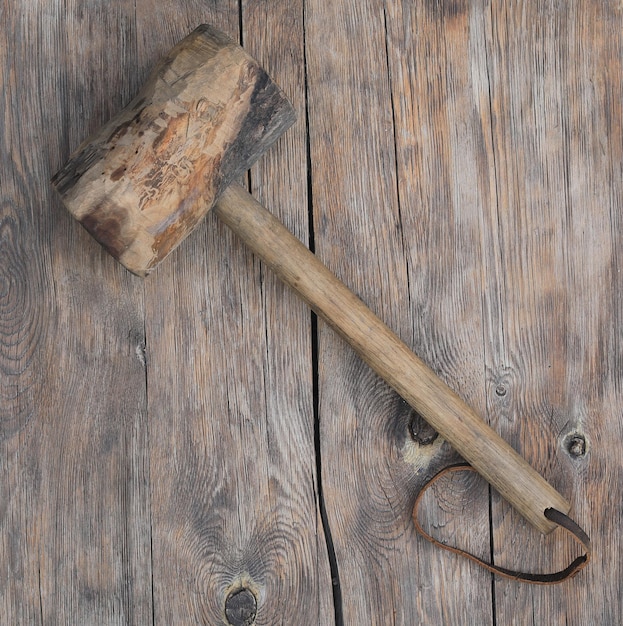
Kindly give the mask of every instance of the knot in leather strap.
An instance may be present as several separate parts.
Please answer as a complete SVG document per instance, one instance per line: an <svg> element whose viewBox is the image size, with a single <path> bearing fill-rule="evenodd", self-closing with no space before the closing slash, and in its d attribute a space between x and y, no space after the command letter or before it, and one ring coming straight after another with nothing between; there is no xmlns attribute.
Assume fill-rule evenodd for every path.
<svg viewBox="0 0 623 626"><path fill-rule="evenodd" d="M550 573L533 573L517 571L492 564L464 550L444 544L425 531L419 521L418 516L419 507L424 495L431 486L443 476L453 472L466 471L475 471L469 464L458 464L443 469L428 482L424 486L416 499L413 510L413 519L417 532L433 544L439 547L468 559L489 571L504 578L526 583L543 585L558 584L573 577L588 564L591 554L590 539L584 530L564 513L552 508L547 509L543 512L545 517L559 526L584 548L584 554L580 555L564 569Z"/></svg>

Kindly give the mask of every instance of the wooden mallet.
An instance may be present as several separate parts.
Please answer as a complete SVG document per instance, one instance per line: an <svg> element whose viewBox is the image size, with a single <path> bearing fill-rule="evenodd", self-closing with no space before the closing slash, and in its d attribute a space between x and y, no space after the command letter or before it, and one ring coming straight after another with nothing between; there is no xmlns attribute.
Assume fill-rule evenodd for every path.
<svg viewBox="0 0 623 626"><path fill-rule="evenodd" d="M535 527L546 534L558 526L544 515L549 508L566 514L571 505L463 401L301 243L235 181L295 120L295 112L285 96L259 65L239 45L213 27L202 25L171 50L153 71L143 89L127 107L83 143L51 181L75 218L118 260L133 273L144 277L192 231L211 208L241 239L353 347L363 360L391 385L436 430Z"/></svg>

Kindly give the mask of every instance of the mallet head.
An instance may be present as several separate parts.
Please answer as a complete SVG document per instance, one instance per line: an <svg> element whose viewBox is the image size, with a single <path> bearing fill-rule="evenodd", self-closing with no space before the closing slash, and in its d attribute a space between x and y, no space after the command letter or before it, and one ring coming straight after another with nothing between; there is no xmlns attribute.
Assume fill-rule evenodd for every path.
<svg viewBox="0 0 623 626"><path fill-rule="evenodd" d="M107 250L134 274L145 276L192 231L229 183L245 172L262 153L295 121L294 109L283 93L254 59L236 43L215 28L203 24L175 47L154 69L145 85L130 104L82 144L52 180L66 207Z"/></svg>

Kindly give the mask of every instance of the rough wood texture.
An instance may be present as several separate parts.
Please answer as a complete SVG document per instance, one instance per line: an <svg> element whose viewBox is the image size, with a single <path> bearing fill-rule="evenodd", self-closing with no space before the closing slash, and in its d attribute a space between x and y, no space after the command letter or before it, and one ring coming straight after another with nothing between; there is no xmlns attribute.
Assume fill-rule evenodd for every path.
<svg viewBox="0 0 623 626"><path fill-rule="evenodd" d="M623 549L620 536L623 514L619 496L623 465L620 404L623 387L621 316L623 309L621 264L623 179L623 7L620 2L574 2L560 6L540 2L530 12L520 3L492 7L488 41L492 112L492 150L496 154L497 206L486 217L488 242L497 255L494 267L487 270L486 341L488 380L503 378L507 395L491 397L490 417L507 438L521 447L570 499L574 510L592 536L596 560L582 576L550 594L538 589L515 589L502 582L496 583L496 609L500 623L513 621L517 606L532 606L535 624L606 624L623 622L623 603L620 582L623 571ZM556 536L538 540L512 517L501 502L493 500L494 545L498 562L562 560L568 557L570 548L562 550ZM555 446L555 455L545 453L543 431Z"/></svg>
<svg viewBox="0 0 623 626"><path fill-rule="evenodd" d="M248 623L256 601L255 624L319 624L332 622L330 571L318 507L314 444L313 391L309 313L293 298L274 296L275 282L257 260L237 242L216 218L208 214L206 228L199 228L146 283L146 326L148 341L148 413L151 418L151 464L155 616L159 624L222 624L229 614L235 626ZM302 82L293 80L303 59L301 21L281 19L290 3L275 2L263 18L252 4L239 15L237 2L215 2L210 15L205 15L205 2L187 10L189 22L208 21L251 46L270 74L288 91L293 102L303 103ZM297 221L299 235L305 238L307 228L304 135L299 134L275 145L263 175L252 176L278 204L298 200L290 219ZM156 2L139 5L141 27L151 33L173 10ZM271 65L273 50L262 51L265 31L275 31L290 48L294 57ZM139 51L146 67L154 54L161 54L189 28L180 21L158 51L151 40ZM257 26L246 32L247 18Z"/></svg>
<svg viewBox="0 0 623 626"><path fill-rule="evenodd" d="M194 229L229 183L246 172L255 161L295 120L295 112L285 96L256 61L222 31L205 24L198 27L164 56L134 99L84 143L53 178L53 183L69 210L108 251L133 273L144 276L164 258Z"/></svg>
<svg viewBox="0 0 623 626"><path fill-rule="evenodd" d="M317 508L315 468L309 313L289 300L277 309L265 294L259 264L233 244L224 227L208 229L209 245L198 233L184 257L172 260L173 273L152 279L147 288L107 259L50 195L48 179L80 141L129 100L157 59L195 26L208 20L238 38L238 3L209 7L204 3L115 3L114 8L98 3L2 3L0 12L9 39L0 45L4 106L2 120L2 256L12 262L2 266L2 425L0 499L1 621L13 624L192 624L245 623L251 611L240 599L255 597L255 624L329 623L332 618L330 573ZM300 136L289 144L290 160L303 164L285 177L286 168L278 156L264 176L275 180L277 198L300 196L299 216L290 216L306 230L307 213L304 146ZM300 54L292 62L302 67L302 32L270 19L263 27L279 30ZM300 103L302 86L286 76L280 83L291 86Z"/></svg>
<svg viewBox="0 0 623 626"><path fill-rule="evenodd" d="M114 50L114 63L104 63L79 44L89 41L88 27L66 12L66 3L1 3L3 31L0 53L1 106L0 127L0 247L1 253L0 375L2 430L0 441L0 621L9 624L146 624L152 619L148 466L149 454L144 364L139 357L145 341L142 289L127 274L111 266L99 266L97 281L93 281L93 264L100 264L101 254L87 245L90 237L69 225L65 212L50 196L49 177L67 153L65 147L96 127L95 117L111 114L134 89L125 79L128 71L124 38L129 33L118 27L132 3L117 3L113 9L97 16L98 29L107 33L107 54ZM114 84L116 89L98 91L99 98L86 97L88 78L98 73L101 84ZM58 50L66 27L72 30L72 53ZM66 57L81 58L89 73L57 61Z"/></svg>
<svg viewBox="0 0 623 626"><path fill-rule="evenodd" d="M332 2L193 1L81 2L0 0L0 101L0 615L7 624L187 624L262 623L343 624L615 624L623 622L620 526L622 351L621 217L623 198L623 12L619 1L517 2L456 0ZM146 284L126 274L65 214L46 182L81 140L130 100L157 59L196 25L208 22L237 37L286 91L298 110L299 122L251 173L252 192L305 241L308 199L313 207L313 242L322 259L452 386L571 501L573 513L592 535L596 556L590 568L564 587L543 589L492 581L488 575L419 541L410 522L411 504L425 477L456 456L329 329L319 322L317 392L322 489L334 564L330 571L317 504L312 351L308 313L212 216ZM466 476L428 495L422 514L442 538L507 565L544 569L571 556L556 532L542 539L497 499L478 478ZM306 107L309 118L310 170L305 155Z"/></svg>
<svg viewBox="0 0 623 626"><path fill-rule="evenodd" d="M615 489L622 461L615 451L583 454L582 436L589 425L617 442L621 428L612 411L621 387L617 323L621 308L616 260L617 206L621 192L619 79L622 17L619 3L525 3L445 2L327 3L310 2L306 41L326 53L309 58L310 123L316 251L452 385L490 416L546 476L573 500L575 516L600 530L603 553L618 555L620 510L602 490ZM379 623L393 623L397 604L397 623L409 622L405 614L428 623L481 623L471 609L487 601L462 585L471 577L435 575L432 583L403 558L404 544L390 541L396 552L388 558L388 525L383 513L390 503L401 516L411 513L389 478L401 464L389 465L402 451L407 429L392 429L391 396L384 407L370 400L370 382L343 345L321 330L320 384L324 487L342 584L346 623L364 622L372 604ZM615 600L621 558L599 560L565 589L517 589L510 583L497 583L489 619L502 623L608 623L621 617L620 600ZM494 495L493 544L497 563L543 571L570 555L558 532L546 541L523 528ZM568 102L585 102L582 109L594 119L588 132L581 116L562 124ZM441 591L400 596L394 578ZM561 218L574 206L575 237L561 237ZM608 397L589 413L584 410L593 384ZM553 259L575 282L558 282L551 272ZM513 359L492 355L507 347L509 331L515 337ZM460 592L469 595L463 610L448 619ZM566 310L572 313L578 342L569 337ZM591 168L576 178L566 168L573 163ZM574 75L580 56L593 70ZM578 291L596 307L577 308ZM571 463L565 448L569 443L581 454ZM535 188L527 175L541 170L541 184ZM528 356L536 352L543 360L536 370ZM543 231L540 215L556 214ZM370 558L371 546L380 546L383 557ZM358 277L378 276L376 284L358 282ZM398 317L408 302L413 319ZM599 227L590 220L595 211L604 215ZM518 47L510 54L506 47L510 34ZM530 199L532 220L526 220L525 197ZM346 265L358 258L356 276ZM591 86L601 74L601 90ZM601 198L582 190L599 189ZM358 55L348 52L356 39ZM441 513L433 526L446 524ZM379 503L363 511L362 502ZM603 361L590 348L603 350ZM451 557L443 562L460 568ZM524 290L514 288L520 276Z"/></svg>
<svg viewBox="0 0 623 626"><path fill-rule="evenodd" d="M470 281L460 292L449 283L463 262L468 269L473 262L463 234L443 197L430 206L407 191L419 184L418 172L398 158L408 145L415 149L440 130L399 121L397 109L402 98L404 108L438 116L443 96L436 82L439 71L434 54L445 45L439 40L444 29L432 15L422 26L409 13L410 5L392 7L393 17L381 2L354 3L310 1L306 32L309 46L324 52L309 57L310 132L316 251L324 261L441 374L480 410L483 405L478 379L482 372L481 346L468 325L480 316L470 297ZM373 615L376 624L441 623L492 623L490 577L457 560L446 559L415 536L410 516L415 494L428 475L448 459L449 452L440 439L418 439L419 419L345 347L321 326L319 374L323 486L340 576L345 624L365 623ZM489 529L477 517L446 537L486 557L489 547ZM434 182L441 171L451 180L444 163L444 144L427 154L426 168ZM464 501L457 501L455 511L472 511L471 498L489 508L475 482ZM427 89L426 75L409 65L416 61L430 61L432 86ZM399 81L396 58L403 61L411 73ZM430 512L443 527L446 515ZM349 52L353 41L357 42L357 55ZM406 255L420 255L411 265Z"/></svg>

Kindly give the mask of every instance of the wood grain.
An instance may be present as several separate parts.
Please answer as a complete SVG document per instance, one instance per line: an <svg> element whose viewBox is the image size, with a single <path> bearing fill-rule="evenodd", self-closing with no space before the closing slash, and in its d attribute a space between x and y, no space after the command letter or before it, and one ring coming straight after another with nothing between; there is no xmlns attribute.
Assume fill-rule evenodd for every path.
<svg viewBox="0 0 623 626"><path fill-rule="evenodd" d="M333 583L325 534L324 522L320 518L317 467L314 365L308 367L313 357L311 317L308 308L270 272L260 266L266 320L268 359L266 386L272 392L267 395L269 413L292 420L292 424L278 424L274 430L282 434L282 440L306 443L282 446L277 467L283 472L295 471L293 480L305 481L304 492L309 503L304 535L299 540L313 565L301 582L303 596L300 615L293 614L292 621L303 624L333 623L335 611L333 600ZM249 191L264 204L302 241L309 241L309 198L308 180L305 73L304 26L304 2L300 0L280 0L271 4L274 10L266 11L266 4L252 0L244 0L242 6L244 47L273 76L279 76L279 84L295 107L298 121L282 137L277 145L256 162L250 173ZM284 320L295 319L297 324L288 324L289 341L283 341ZM298 591L291 585L288 592L292 595ZM293 563L286 571L297 570ZM311 516L311 506L317 507Z"/></svg>
<svg viewBox="0 0 623 626"><path fill-rule="evenodd" d="M295 623L308 624L329 623L332 617L330 575L320 520L317 516L309 316L301 304L274 300L275 283L256 260L210 215L206 224L146 282L147 306L149 405L152 453L151 467L154 562L154 610L158 623L222 624L232 609L227 599L243 589L257 601L255 624ZM249 31L240 33L237 1L206 18L205 6L196 8L196 20L208 20L235 38L247 38L258 56L273 57L259 33L273 30L299 56L288 63L300 63L302 39L299 10L289 5L286 11L295 18L286 22L278 18L287 7L274 4L269 14L263 15L255 7L243 8L242 25L249 19ZM300 203L292 208L305 234L307 201L303 133L287 145L290 159L301 164L289 174L281 144L275 146L271 163L251 178L279 205L287 198L300 198ZM155 3L146 3L138 20L147 31L168 14ZM301 83L288 82L288 64L266 68L278 82L300 92ZM169 23L172 30L181 28L176 22ZM171 42L161 42L164 50Z"/></svg>
<svg viewBox="0 0 623 626"><path fill-rule="evenodd" d="M147 623L151 618L148 495L146 487L148 460L144 365L139 358L144 343L141 285L112 265L100 266L102 254L89 246L89 237L75 228L50 192L49 177L67 155L64 147L89 131L127 95L124 37L132 30L117 27L129 4L119 3L105 15L81 16L61 2L4 3L0 74L3 82L1 182L2 187L1 248L2 263L1 362L2 415L12 416L2 422L0 519L1 621L14 624L87 623L110 624ZM95 19L100 33L108 32L108 44L97 52L88 47ZM93 98L89 81L99 73L100 83L113 82L120 87ZM77 71L77 59L92 71ZM99 265L97 282L93 280L93 267ZM57 59L74 59L74 63L57 63ZM67 26L75 39L65 38Z"/></svg>
<svg viewBox="0 0 623 626"><path fill-rule="evenodd" d="M255 612L257 623L337 624L616 624L622 622L620 529L622 345L621 261L623 12L619 0L554 2L432 0L414 3L391 0L282 2L173 0L110 3L0 0L0 400L0 620L9 624L239 624ZM203 22L212 23L242 42L280 84L298 109L299 121L251 172L251 189L304 241L310 205L313 209L313 242L321 258L451 385L571 501L573 515L592 535L596 558L576 579L558 588L532 588L490 579L489 575L418 540L410 523L411 505L425 478L457 456L328 329L319 322L318 379L322 488L336 562L330 571L318 506L309 313L212 217L145 283L128 275L65 214L47 181L83 139L132 99L156 60L181 37ZM422 512L442 539L486 556L492 544L496 564L544 570L573 554L556 532L542 540L492 494L490 520L486 487L466 476L429 495Z"/></svg>
<svg viewBox="0 0 623 626"><path fill-rule="evenodd" d="M470 241L442 197L434 198L444 183L436 178L444 171L449 189L455 181L447 170L447 161L456 157L433 133L450 132L451 121L443 121L444 99L437 82L427 85L414 64L429 59L431 82L439 72L435 66L436 52L446 48L442 25L437 26L437 16L393 2L386 14L381 3L332 3L330 10L324 2L310 4L307 37L310 48L324 50L309 59L310 125L317 253L410 345L420 336L418 350L441 374L462 371L461 389L473 399L479 391L473 372L483 371L479 337L453 319L453 313L470 320L468 305L474 279L461 264L469 265ZM468 614L475 623L491 623L488 576L437 554L413 535L410 519L414 494L429 472L449 457L447 449L419 444L409 434L410 413L345 347L321 329L320 386L324 485L342 585L345 623L364 623L372 614L376 623L460 623ZM430 179L421 180L408 153L414 143L427 140L430 147L419 169L432 169ZM489 541L488 528L477 526L469 527L475 548L486 553ZM458 48L447 64L458 63L459 79L465 52ZM449 578L463 583L444 594ZM488 509L487 501L475 490L471 494ZM411 118L412 108L421 113L422 121ZM428 337L434 322L446 322ZM431 506L429 514L442 520L441 513ZM426 135L425 118L434 117L429 123L430 140ZM447 578L440 577L447 566L453 573ZM463 158L473 159L467 143ZM452 280L464 289L457 293ZM468 348L454 351L457 344Z"/></svg>
<svg viewBox="0 0 623 626"><path fill-rule="evenodd" d="M621 471L619 398L621 390L620 346L621 282L618 259L621 242L619 215L623 181L621 174L622 118L621 64L623 58L622 13L620 3L577 2L562 6L548 4L493 6L489 38L493 139L499 195L497 210L486 217L484 235L496 250L496 274L487 269L487 293L497 293L496 298L486 297L488 385L502 380L509 393L491 402L491 417L509 440L515 441L572 501L574 514L592 536L596 557L590 569L567 585L547 593L537 589L515 589L502 582L496 584L496 611L501 622L510 621L518 606L532 606L532 614L523 623L574 624L606 624L620 622L622 606L617 582L621 575L621 508L615 501ZM530 563L540 570L569 559L572 548L555 536L548 540L535 539L496 499L493 510L495 556L498 563Z"/></svg>

